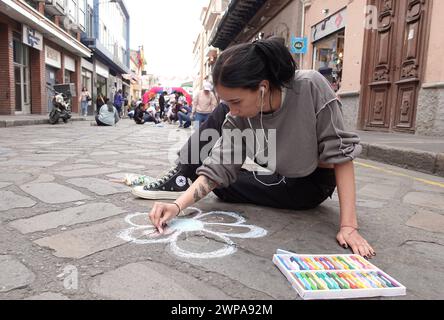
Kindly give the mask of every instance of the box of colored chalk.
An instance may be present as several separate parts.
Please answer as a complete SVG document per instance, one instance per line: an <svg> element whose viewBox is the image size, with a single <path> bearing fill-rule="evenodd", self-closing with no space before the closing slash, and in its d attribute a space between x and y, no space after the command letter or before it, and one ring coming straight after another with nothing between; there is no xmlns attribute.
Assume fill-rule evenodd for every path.
<svg viewBox="0 0 444 320"><path fill-rule="evenodd" d="M286 277L303 300L320 299L345 299L349 298L386 297L401 296L406 295L406 287L389 275L369 262L359 255L302 255L278 250L277 254L272 258L274 263Z"/></svg>

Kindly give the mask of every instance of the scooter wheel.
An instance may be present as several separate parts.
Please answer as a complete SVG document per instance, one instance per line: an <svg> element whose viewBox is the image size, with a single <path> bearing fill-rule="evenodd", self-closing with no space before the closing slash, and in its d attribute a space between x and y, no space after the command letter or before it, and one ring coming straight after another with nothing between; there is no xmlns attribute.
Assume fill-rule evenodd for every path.
<svg viewBox="0 0 444 320"><path fill-rule="evenodd" d="M54 125L57 124L59 121L59 115L57 114L53 115L55 116L50 117L49 121L51 125L52 124Z"/></svg>

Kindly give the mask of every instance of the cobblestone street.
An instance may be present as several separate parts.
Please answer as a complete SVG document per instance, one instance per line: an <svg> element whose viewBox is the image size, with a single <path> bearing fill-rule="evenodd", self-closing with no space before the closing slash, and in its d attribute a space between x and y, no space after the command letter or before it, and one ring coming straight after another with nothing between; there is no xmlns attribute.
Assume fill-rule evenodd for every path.
<svg viewBox="0 0 444 320"><path fill-rule="evenodd" d="M181 145L178 135L185 141L190 130L177 131L176 127L136 126L131 120L122 120L117 127L106 128L93 126L86 120L57 126L44 125L6 128L0 130L0 299L235 299L299 299L297 293L273 263L272 258L277 249L309 254L342 254L351 252L340 248L335 239L339 221L339 207L337 195L315 210L298 212L245 205L234 205L221 202L213 194L196 206L204 213L221 211L233 214L214 213L203 217L200 224L224 222L217 231L229 237L209 235L197 227L168 242L132 243L119 236L122 232L139 239L150 226L144 216L127 217L137 213L147 213L154 202L134 198L129 187L109 180L122 178L126 173L143 173L156 178L168 169L175 152ZM358 216L362 234L376 250L377 256L371 261L407 287L407 296L393 299L444 299L444 178L406 170L361 159L356 161L358 193ZM232 225L238 215L246 219L243 225ZM253 230L250 237L236 237L247 230ZM225 249L226 256L216 256Z"/></svg>

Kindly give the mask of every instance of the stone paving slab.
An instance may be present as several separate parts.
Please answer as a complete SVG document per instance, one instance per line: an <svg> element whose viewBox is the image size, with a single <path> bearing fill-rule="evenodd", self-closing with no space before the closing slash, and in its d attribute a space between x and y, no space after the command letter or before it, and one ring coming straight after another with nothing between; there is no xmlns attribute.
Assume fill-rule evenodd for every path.
<svg viewBox="0 0 444 320"><path fill-rule="evenodd" d="M13 167L17 166L36 167L44 167L42 168L50 167L58 163L59 162L49 161L28 160L10 160L8 161L0 162L0 166L3 167Z"/></svg>
<svg viewBox="0 0 444 320"><path fill-rule="evenodd" d="M124 266L101 276L94 280L90 286L90 291L98 295L109 299L126 300L197 300L201 299L220 300L228 300L231 298L217 288L211 286L203 281L194 278L189 275L180 272L163 264L151 262L135 263Z"/></svg>
<svg viewBox="0 0 444 320"><path fill-rule="evenodd" d="M0 191L0 212L18 208L28 208L33 207L36 203L35 201L29 198L18 195L10 191Z"/></svg>
<svg viewBox="0 0 444 320"><path fill-rule="evenodd" d="M389 186L378 184L368 184L357 192L358 197L361 196L384 200L390 200L394 198L397 192L397 189L392 187L393 186Z"/></svg>
<svg viewBox="0 0 444 320"><path fill-rule="evenodd" d="M57 301L70 300L69 298L61 294L57 293L48 292L42 294L26 298L23 300L44 301Z"/></svg>
<svg viewBox="0 0 444 320"><path fill-rule="evenodd" d="M120 169L108 168L96 168L92 169L84 169L69 171L57 171L56 174L61 176L64 177L70 178L85 177L103 175L114 173L121 171Z"/></svg>
<svg viewBox="0 0 444 320"><path fill-rule="evenodd" d="M406 224L408 226L425 230L431 232L441 233L444 234L444 215L431 212L423 210L421 210L411 218Z"/></svg>
<svg viewBox="0 0 444 320"><path fill-rule="evenodd" d="M113 248L126 243L126 242L118 237L118 233L128 228L128 224L122 219L116 219L104 223L96 224L92 226L62 233L57 235L40 239L34 242L40 246L49 248L53 250L56 257L78 259L83 258L104 250Z"/></svg>
<svg viewBox="0 0 444 320"><path fill-rule="evenodd" d="M365 199L362 196L357 198L356 205L358 208L379 209L383 208L387 205L387 201L381 201ZM337 207L339 207L339 198L337 192L335 192L332 197L332 199L327 199L327 202L324 204L330 204L330 203L336 206Z"/></svg>
<svg viewBox="0 0 444 320"><path fill-rule="evenodd" d="M94 169L101 168L96 165L91 164L77 163L79 164L74 164L61 167L59 167L57 168L57 172L70 171L80 170L85 169ZM89 160L88 161L89 163Z"/></svg>
<svg viewBox="0 0 444 320"><path fill-rule="evenodd" d="M439 194L435 194L420 192L411 192L406 195L403 200L404 203L418 206L430 208L434 208L439 210L443 210L444 208L444 198L443 196Z"/></svg>
<svg viewBox="0 0 444 320"><path fill-rule="evenodd" d="M30 174L22 173L9 173L3 172L1 173L0 174L0 181L5 182L9 182L13 183L20 184L24 183L32 179L32 177Z"/></svg>
<svg viewBox="0 0 444 320"><path fill-rule="evenodd" d="M393 276L405 286L407 287L407 296L402 299L429 300L444 300L443 282L444 276L443 260L442 258L443 246L439 244L426 242L420 240L416 241L415 240L404 242L401 246L387 248L382 252L385 258L386 262L379 265L385 272Z"/></svg>
<svg viewBox="0 0 444 320"><path fill-rule="evenodd" d="M121 154L119 152L111 151L97 151L99 152L94 152L89 155L93 157L106 156L112 156Z"/></svg>
<svg viewBox="0 0 444 320"><path fill-rule="evenodd" d="M67 182L78 187L87 189L92 192L101 196L112 195L122 193L128 193L132 190L128 186L121 184L116 183L101 179L93 178L80 178L78 179L73 179L67 180Z"/></svg>
<svg viewBox="0 0 444 320"><path fill-rule="evenodd" d="M22 190L43 202L50 204L56 204L67 203L77 201L90 199L89 197L71 188L69 188L60 184L52 183L34 183L21 186Z"/></svg>
<svg viewBox="0 0 444 320"><path fill-rule="evenodd" d="M0 255L0 292L7 292L12 290L26 287L35 281L35 274L31 271L24 265L13 257L8 255Z"/></svg>
<svg viewBox="0 0 444 320"><path fill-rule="evenodd" d="M5 188L11 185L13 183L8 183L0 182L0 189L1 189Z"/></svg>
<svg viewBox="0 0 444 320"><path fill-rule="evenodd" d="M41 174L37 179L32 181L31 183L33 184L38 183L50 183L55 181L55 177L53 175L45 174Z"/></svg>
<svg viewBox="0 0 444 320"><path fill-rule="evenodd" d="M45 231L63 226L71 226L88 222L97 221L124 213L126 212L112 204L106 203L94 203L64 210L40 215L30 218L13 221L10 225L11 226L19 231L23 234L27 234L41 231Z"/></svg>
<svg viewBox="0 0 444 320"><path fill-rule="evenodd" d="M202 267L207 270L211 270L211 273L215 273L223 275L239 283L244 286L259 292L268 299L289 299L297 297L297 293L289 290L290 285L285 278L275 266L272 262L272 256L268 259L249 254L239 252L234 255L223 258L223 264L219 259L203 260L186 260L190 264Z"/></svg>

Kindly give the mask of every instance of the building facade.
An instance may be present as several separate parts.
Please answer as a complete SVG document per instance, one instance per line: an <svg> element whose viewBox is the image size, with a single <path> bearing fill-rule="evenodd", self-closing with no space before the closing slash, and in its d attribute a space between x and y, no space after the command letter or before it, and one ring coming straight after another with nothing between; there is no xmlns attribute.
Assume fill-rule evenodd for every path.
<svg viewBox="0 0 444 320"><path fill-rule="evenodd" d="M94 102L99 94L112 100L118 90L122 90L125 95L130 95L131 77L125 76L130 74L130 17L126 6L123 0L87 0L85 11L86 16L85 29L81 36L81 40L93 53L91 59L83 59L82 64L83 83L92 93ZM95 108L94 103L89 112L92 113Z"/></svg>
<svg viewBox="0 0 444 320"><path fill-rule="evenodd" d="M77 98L81 90L81 62L83 58L90 58L92 52L80 42L80 32L84 26L82 21L77 20L79 7L75 8L66 6L64 1L36 1L0 0L0 114L8 115L23 114L47 114L52 108L53 86L57 84L73 84L72 112L79 112L79 102Z"/></svg>
<svg viewBox="0 0 444 320"><path fill-rule="evenodd" d="M305 37L307 41L307 53L293 56L301 68L318 70L329 80L343 103L343 111L346 124L349 128L383 132L396 132L421 135L444 136L444 66L438 62L444 53L444 39L439 31L444 29L444 22L439 16L444 10L444 0L294 0L290 1L278 0L232 0L226 12L217 27L217 31L210 40L210 44L222 50L235 44L273 36L280 36L284 38L290 50L293 44L292 37Z"/></svg>
<svg viewBox="0 0 444 320"><path fill-rule="evenodd" d="M202 89L203 82L207 80L212 81L211 77L212 71L220 50L214 47L209 44L210 40L217 32L217 28L224 13L228 7L229 1L227 0L209 0L208 6L203 8L201 14L200 18L202 26L200 33L199 33L195 42L193 51L194 59L193 74L194 72L193 87L193 92L197 92Z"/></svg>

